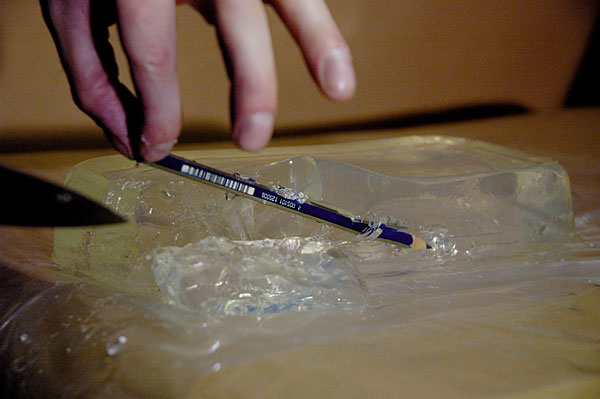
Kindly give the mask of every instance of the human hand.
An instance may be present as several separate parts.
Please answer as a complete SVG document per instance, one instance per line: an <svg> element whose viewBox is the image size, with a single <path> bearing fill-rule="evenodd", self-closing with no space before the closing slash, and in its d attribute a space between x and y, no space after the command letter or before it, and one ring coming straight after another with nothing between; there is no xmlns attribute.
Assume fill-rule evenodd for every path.
<svg viewBox="0 0 600 399"><path fill-rule="evenodd" d="M176 67L176 3L187 2L216 27L231 81L231 111L233 138L240 147L249 151L256 151L266 146L271 136L277 103L277 87L274 59L264 5L260 0L80 0L41 0L43 14L56 45L77 105L101 127L114 147L128 157L156 161L167 155L178 137L182 122L180 96ZM299 45L315 81L326 96L335 101L342 101L352 97L355 87L355 76L348 47L331 16L323 0L271 0L272 4ZM117 23L120 38L128 60L136 94L131 93L118 79L118 72L113 50L108 41L108 26Z"/></svg>

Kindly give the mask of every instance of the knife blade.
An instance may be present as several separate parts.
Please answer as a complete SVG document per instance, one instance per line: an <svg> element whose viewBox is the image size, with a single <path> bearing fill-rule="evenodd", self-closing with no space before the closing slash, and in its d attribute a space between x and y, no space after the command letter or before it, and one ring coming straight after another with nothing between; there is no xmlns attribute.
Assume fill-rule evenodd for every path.
<svg viewBox="0 0 600 399"><path fill-rule="evenodd" d="M47 227L72 226L87 226L120 223L126 220L99 204L73 191L46 181L34 176L0 165L0 182L5 187L0 197L0 225Z"/></svg>

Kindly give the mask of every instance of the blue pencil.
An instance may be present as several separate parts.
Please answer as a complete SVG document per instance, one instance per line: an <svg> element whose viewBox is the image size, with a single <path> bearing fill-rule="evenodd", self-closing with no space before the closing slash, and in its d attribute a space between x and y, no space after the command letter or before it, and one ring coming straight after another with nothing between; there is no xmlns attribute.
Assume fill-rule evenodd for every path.
<svg viewBox="0 0 600 399"><path fill-rule="evenodd" d="M421 240L408 233L397 230L384 224L349 216L333 208L309 199L303 194L291 189L279 186L270 188L260 184L253 179L231 174L173 155L169 155L162 160L155 162L148 162L148 164L218 188L259 202L268 205L277 207L332 226L363 235L366 239L373 238L397 244L404 247L425 248L425 243Z"/></svg>

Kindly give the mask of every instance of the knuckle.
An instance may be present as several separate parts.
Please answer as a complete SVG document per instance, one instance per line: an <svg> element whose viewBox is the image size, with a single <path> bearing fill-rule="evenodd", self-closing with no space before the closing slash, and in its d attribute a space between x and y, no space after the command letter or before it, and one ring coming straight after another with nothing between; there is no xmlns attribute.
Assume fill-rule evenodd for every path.
<svg viewBox="0 0 600 399"><path fill-rule="evenodd" d="M94 74L90 74L80 78L72 84L72 93L74 101L79 108L87 114L91 116L96 116L99 112L99 107L104 103L110 100L110 97L112 93L112 86L106 78L99 77Z"/></svg>
<svg viewBox="0 0 600 399"><path fill-rule="evenodd" d="M163 76L171 74L175 69L175 49L166 45L159 40L146 44L144 51L137 53L131 60L134 69L139 70L144 73L155 76Z"/></svg>
<svg viewBox="0 0 600 399"><path fill-rule="evenodd" d="M254 76L246 76L242 75L237 77L234 81L235 91L244 96L258 102L267 103L276 102L277 94L277 84L274 75Z"/></svg>

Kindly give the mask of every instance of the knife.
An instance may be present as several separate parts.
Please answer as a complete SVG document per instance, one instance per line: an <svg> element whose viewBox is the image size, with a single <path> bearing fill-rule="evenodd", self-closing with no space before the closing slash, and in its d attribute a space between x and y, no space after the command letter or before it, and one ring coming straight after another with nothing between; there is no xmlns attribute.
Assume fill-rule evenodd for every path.
<svg viewBox="0 0 600 399"><path fill-rule="evenodd" d="M16 170L0 165L0 181L5 187L0 195L0 225L26 226L37 227L84 226L109 224L125 222L124 219L101 205L75 192Z"/></svg>

